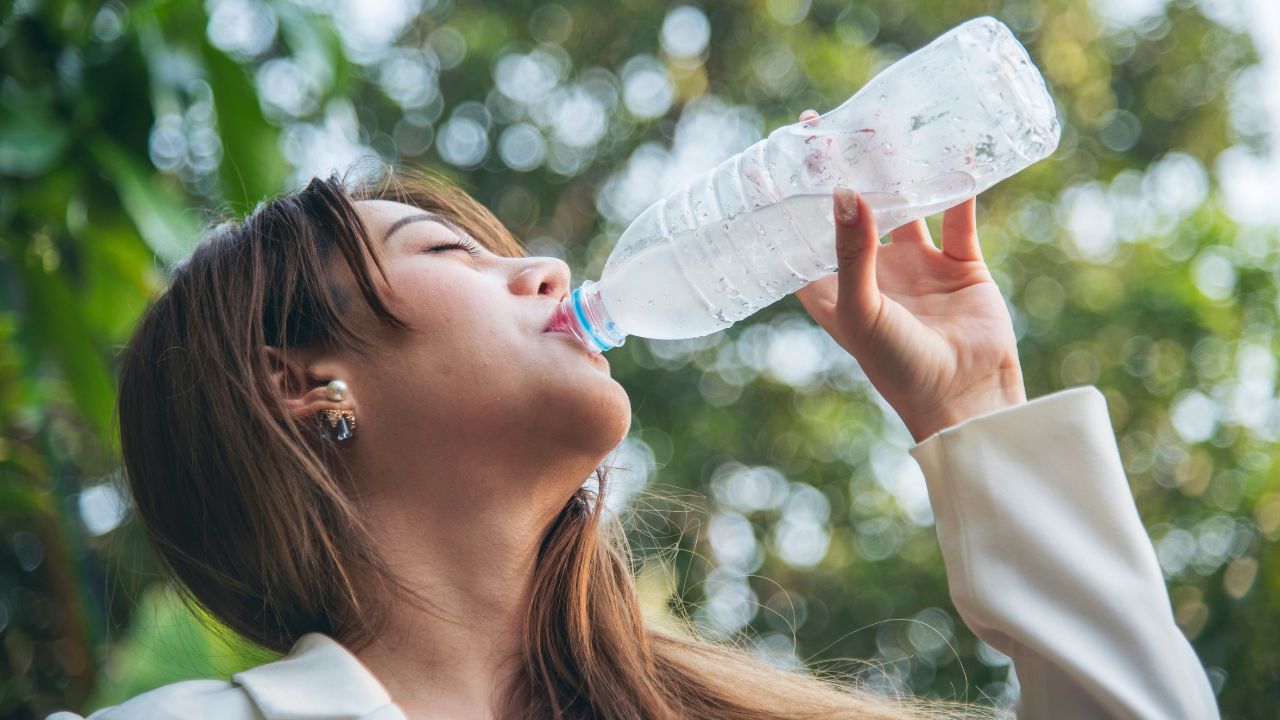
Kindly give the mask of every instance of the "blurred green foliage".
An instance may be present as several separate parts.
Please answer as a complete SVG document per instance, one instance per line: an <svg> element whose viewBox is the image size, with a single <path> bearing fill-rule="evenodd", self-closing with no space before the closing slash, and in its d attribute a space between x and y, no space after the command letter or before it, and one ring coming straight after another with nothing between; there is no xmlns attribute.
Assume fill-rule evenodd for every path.
<svg viewBox="0 0 1280 720"><path fill-rule="evenodd" d="M175 607L121 498L112 418L114 357L138 315L206 224L363 154L447 170L501 217L534 253L562 255L580 276L596 277L627 218L693 168L706 166L810 108L831 109L881 68L961 21L988 12L1010 24L1045 73L1065 123L1057 154L983 195L979 212L984 249L1014 313L1030 396L1090 382L1105 391L1133 491L1164 568L1178 621L1207 666L1227 717L1266 717L1280 702L1280 573L1280 489L1271 452L1280 430L1275 389L1277 229L1234 219L1214 167L1224 152L1263 147L1269 138L1239 91L1258 56L1248 38L1205 3L1174 0L1124 18L1108 2L1077 0L766 0L681 6L647 0L595 3L243 0L108 2L19 0L0 7L0 630L0 718L35 718L60 707L89 710L182 677L221 675L261 659ZM839 669L870 659L867 681L932 695L1007 704L1008 661L976 641L951 610L942 564L905 432L850 361L787 298L721 334L677 343L633 339L611 356L614 373L633 395L633 433L619 450L619 498L632 497L641 589L656 615L684 605L705 633L740 640L773 662Z"/></svg>

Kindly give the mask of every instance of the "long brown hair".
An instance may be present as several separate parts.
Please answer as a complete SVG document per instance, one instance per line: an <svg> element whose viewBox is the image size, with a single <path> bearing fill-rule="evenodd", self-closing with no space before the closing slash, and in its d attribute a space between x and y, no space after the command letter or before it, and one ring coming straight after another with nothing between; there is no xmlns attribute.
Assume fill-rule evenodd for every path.
<svg viewBox="0 0 1280 720"><path fill-rule="evenodd" d="M357 650L377 635L384 620L386 590L400 590L368 540L354 497L354 482L335 447L287 409L271 376L271 349L335 346L366 354L374 341L369 328L350 322L344 308L362 300L379 324L406 329L378 295L372 272L384 273L379 253L355 211L354 200L374 198L403 202L447 217L497 254L525 256L523 247L490 212L449 182L425 173L392 174L351 187L338 178L314 179L304 189L263 203L245 220L213 227L187 259L170 270L169 285L145 312L122 356L118 409L124 467L136 510L162 563L174 574L185 597L231 629L264 648L283 653L303 634L317 630ZM774 668L737 649L647 627L641 613L624 532L602 512L607 473L599 468L597 491L584 486L570 497L541 544L524 631L523 666L506 688L505 718L673 718L905 718L989 715L983 708L880 696L834 681ZM352 300L336 290L330 270L339 260L352 272L360 297Z"/></svg>

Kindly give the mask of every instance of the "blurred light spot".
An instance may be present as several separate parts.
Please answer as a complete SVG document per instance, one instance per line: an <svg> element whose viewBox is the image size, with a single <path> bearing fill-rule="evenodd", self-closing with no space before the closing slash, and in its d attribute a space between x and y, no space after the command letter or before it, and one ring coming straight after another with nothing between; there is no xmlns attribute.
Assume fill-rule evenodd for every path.
<svg viewBox="0 0 1280 720"><path fill-rule="evenodd" d="M1224 515L1217 515L1201 521L1195 528L1196 550L1191 561L1195 571L1204 577L1217 571L1228 558L1236 533L1236 522L1234 518Z"/></svg>
<svg viewBox="0 0 1280 720"><path fill-rule="evenodd" d="M480 123L470 117L458 117L456 114L440 128L437 147L441 157L447 162L461 168L471 168L480 164L488 152L489 140L484 128Z"/></svg>
<svg viewBox="0 0 1280 720"><path fill-rule="evenodd" d="M516 123L504 129L499 139L498 146L499 156L507 166L517 171L527 172L535 169L542 164L546 151L546 145L541 133L537 128L527 123Z"/></svg>
<svg viewBox="0 0 1280 720"><path fill-rule="evenodd" d="M441 61L434 52L403 49L398 49L382 60L379 66L378 76L379 84L387 95L404 109L414 109L422 107L435 98L438 92L438 75Z"/></svg>
<svg viewBox="0 0 1280 720"><path fill-rule="evenodd" d="M80 493L78 499L78 508L80 517L88 533L94 536L101 536L115 529L125 518L128 508L128 501L113 483L105 482L85 488Z"/></svg>
<svg viewBox="0 0 1280 720"><path fill-rule="evenodd" d="M623 100L628 110L639 119L651 119L664 115L670 107L674 98L674 88L663 66L651 56L639 55L628 60L622 68Z"/></svg>
<svg viewBox="0 0 1280 720"><path fill-rule="evenodd" d="M149 135L148 147L150 160L155 167L162 171L171 171L177 169L182 163L187 155L186 137L183 129L181 116L173 114L165 114L157 117Z"/></svg>
<svg viewBox="0 0 1280 720"><path fill-rule="evenodd" d="M643 440L634 435L628 435L622 442L605 460L603 464L609 467L604 500L615 513L621 513L635 495L651 482L655 469L653 452Z"/></svg>
<svg viewBox="0 0 1280 720"><path fill-rule="evenodd" d="M878 484L893 496L899 508L911 523L918 527L927 527L933 524L934 519L923 474L917 462L903 449L886 444L875 446L871 453L871 465L872 473Z"/></svg>
<svg viewBox="0 0 1280 720"><path fill-rule="evenodd" d="M759 660L775 667L785 670L798 670L804 667L796 655L794 642L790 635L771 631L756 641L752 654Z"/></svg>
<svg viewBox="0 0 1280 720"><path fill-rule="evenodd" d="M376 156L373 150L359 142L359 125L354 107L345 99L335 99L326 104L323 121L316 123L294 123L286 126L280 137L280 144L283 156L294 166L292 181L295 188L304 185L313 177L322 176L345 169L361 157Z"/></svg>
<svg viewBox="0 0 1280 720"><path fill-rule="evenodd" d="M1069 352L1063 359L1060 366L1060 373L1063 383L1068 386L1094 384L1099 378L1101 366L1097 356L1089 350L1084 348L1077 348Z"/></svg>
<svg viewBox="0 0 1280 720"><path fill-rule="evenodd" d="M451 69L460 64L466 55L468 47L465 37L457 30L451 26L445 25L436 29L428 36L427 45L439 59L440 68Z"/></svg>
<svg viewBox="0 0 1280 720"><path fill-rule="evenodd" d="M776 97L784 97L799 90L805 79L804 73L794 53L786 42L778 39L764 45L752 57L750 64L756 78L767 91Z"/></svg>
<svg viewBox="0 0 1280 720"><path fill-rule="evenodd" d="M1265 137L1269 134L1271 118L1268 109L1268 101L1272 94L1270 85L1275 82L1270 79L1267 69L1262 65L1250 65L1236 71L1232 77L1226 102L1230 110L1229 120L1235 136L1241 139L1257 137Z"/></svg>
<svg viewBox="0 0 1280 720"><path fill-rule="evenodd" d="M774 526L774 543L779 557L792 568L805 569L817 566L826 555L830 544L830 533L823 524L803 516L797 517L786 516Z"/></svg>
<svg viewBox="0 0 1280 720"><path fill-rule="evenodd" d="M44 548L38 537L31 532L19 531L13 534L11 543L14 554L21 569L27 572L32 572L38 568L44 557Z"/></svg>
<svg viewBox="0 0 1280 720"><path fill-rule="evenodd" d="M1011 665L1012 661L1011 658L980 639L976 641L976 655L981 662L989 667L1003 667Z"/></svg>
<svg viewBox="0 0 1280 720"><path fill-rule="evenodd" d="M330 11L336 28L350 59L359 64L372 64L381 59L394 48L393 43L423 8L421 0L333 0Z"/></svg>
<svg viewBox="0 0 1280 720"><path fill-rule="evenodd" d="M559 45L565 42L571 35L573 25L572 14L561 5L557 3L548 3L539 7L530 15L529 26L531 35L540 42Z"/></svg>
<svg viewBox="0 0 1280 720"><path fill-rule="evenodd" d="M1252 557L1246 557L1232 561L1228 566L1223 576L1224 587L1229 597L1238 600L1244 597L1253 586L1258 574L1258 561Z"/></svg>
<svg viewBox="0 0 1280 720"><path fill-rule="evenodd" d="M1169 216L1180 219L1188 215L1202 205L1208 194L1209 182L1205 169L1195 158L1185 153L1175 151L1167 154L1149 167L1143 179L1143 190L1150 204Z"/></svg>
<svg viewBox="0 0 1280 720"><path fill-rule="evenodd" d="M434 127L429 121L424 122L410 115L398 120L391 134L400 155L406 157L416 157L425 152L430 146L434 138Z"/></svg>
<svg viewBox="0 0 1280 720"><path fill-rule="evenodd" d="M493 73L495 82L500 92L513 99L526 104L531 104L541 99L551 91L559 82L561 75L559 64L553 56L539 48L527 54L507 54L499 58L495 64Z"/></svg>
<svg viewBox="0 0 1280 720"><path fill-rule="evenodd" d="M267 116L277 120L295 119L312 114L318 109L321 89L318 82L293 59L288 57L272 58L260 65L255 74L255 81L260 101Z"/></svg>
<svg viewBox="0 0 1280 720"><path fill-rule="evenodd" d="M776 508L788 497L788 482L778 469L766 466L746 466L731 462L720 466L712 473L711 486L714 497L721 506L738 512L747 513Z"/></svg>
<svg viewBox="0 0 1280 720"><path fill-rule="evenodd" d="M700 55L707 47L710 36L710 23L702 10L689 4L671 8L665 16L661 31L661 45L671 55L678 58L691 58Z"/></svg>
<svg viewBox="0 0 1280 720"><path fill-rule="evenodd" d="M707 529L707 536L718 565L744 572L753 572L758 569L763 559L761 549L754 532L751 522L741 514L729 511L718 511L711 516Z"/></svg>
<svg viewBox="0 0 1280 720"><path fill-rule="evenodd" d="M813 486L806 483L796 482L790 484L790 492L782 508L784 517L808 520L818 523L826 522L830 514L830 505L826 496L819 490Z"/></svg>
<svg viewBox="0 0 1280 720"><path fill-rule="evenodd" d="M1258 155L1247 145L1242 144L1233 146L1219 154L1215 163L1215 175L1222 189L1224 206L1230 216L1239 223L1248 227L1267 226L1280 226L1280 203L1276 202L1274 188L1280 187L1280 163Z"/></svg>
<svg viewBox="0 0 1280 720"><path fill-rule="evenodd" d="M770 15L778 22L785 25L793 25L805 20L810 10L811 0L767 0L767 9Z"/></svg>
<svg viewBox="0 0 1280 720"><path fill-rule="evenodd" d="M703 629L726 636L736 632L750 623L758 611L758 598L741 572L718 568L708 573L705 584L707 600L696 614L695 619Z"/></svg>
<svg viewBox="0 0 1280 720"><path fill-rule="evenodd" d="M264 52L274 40L277 29L277 18L272 8L259 0L206 0L208 19L206 33L211 44L240 60L249 60Z"/></svg>
<svg viewBox="0 0 1280 720"><path fill-rule="evenodd" d="M1065 302L1066 294L1064 289L1058 281L1048 276L1038 276L1027 282L1023 292L1023 305L1027 312L1041 322L1050 323L1055 320L1061 311Z"/></svg>
<svg viewBox="0 0 1280 720"><path fill-rule="evenodd" d="M501 190L495 203L495 210L500 220L508 227L517 232L537 220L540 210L538 199L525 187L512 183ZM500 139L499 144L500 155L502 142Z"/></svg>
<svg viewBox="0 0 1280 720"><path fill-rule="evenodd" d="M826 332L804 320L797 321L788 319L776 324L772 323L774 331L766 355L766 363L768 374L778 381L798 388L811 385L824 369L824 344L820 335Z"/></svg>
<svg viewBox="0 0 1280 720"><path fill-rule="evenodd" d="M858 523L855 529L855 548L860 556L871 561L881 561L893 556L901 545L902 539L902 534L896 523L892 519L885 517L874 517Z"/></svg>
<svg viewBox="0 0 1280 720"><path fill-rule="evenodd" d="M1106 263L1114 257L1117 240L1116 228L1103 186L1097 182L1068 188L1061 196L1061 202L1065 217L1065 222L1075 249L1083 259L1096 263Z"/></svg>
<svg viewBox="0 0 1280 720"><path fill-rule="evenodd" d="M1129 28L1145 24L1153 20L1162 19L1168 0L1090 0L1090 6L1096 16L1103 20L1107 25Z"/></svg>
<svg viewBox="0 0 1280 720"><path fill-rule="evenodd" d="M543 236L539 236L531 239L525 243L527 251L533 256L541 256L554 257L564 260L566 256L564 244L554 238Z"/></svg>
<svg viewBox="0 0 1280 720"><path fill-rule="evenodd" d="M111 0L102 6L94 16L90 26L90 33L96 41L103 43L110 43L121 37L124 33L128 24L128 9L117 0Z"/></svg>
<svg viewBox="0 0 1280 720"><path fill-rule="evenodd" d="M1137 142L1141 135L1141 123L1135 114L1122 110L1114 111L1106 124L1100 131L1100 137L1104 145L1115 152L1125 152L1131 149Z"/></svg>
<svg viewBox="0 0 1280 720"><path fill-rule="evenodd" d="M685 105L677 124L672 148L668 150L653 142L644 143L634 150L622 168L611 175L601 187L596 199L597 207L611 221L621 224L628 223L653 202L679 187L697 173L704 171L745 148L762 137L763 120L755 108L731 105L713 96L702 96Z"/></svg>
<svg viewBox="0 0 1280 720"><path fill-rule="evenodd" d="M549 144L545 166L552 171L566 177L570 177L577 174L583 170L593 157L593 148L579 148L567 145L557 139Z"/></svg>
<svg viewBox="0 0 1280 720"><path fill-rule="evenodd" d="M620 88L619 80L614 74L605 68L597 67L591 67L581 72L578 77L578 84L601 103L610 114L618 107Z"/></svg>
<svg viewBox="0 0 1280 720"><path fill-rule="evenodd" d="M1202 251L1194 260L1192 266L1192 278L1197 288L1206 296L1214 300L1224 301L1232 297L1235 291L1237 279L1236 269L1226 249L1218 246L1212 246Z"/></svg>
<svg viewBox="0 0 1280 720"><path fill-rule="evenodd" d="M1185 442L1194 443L1204 442L1210 438L1217 426L1219 411L1218 404L1197 389L1184 392L1174 400L1170 416L1174 429Z"/></svg>
<svg viewBox="0 0 1280 720"><path fill-rule="evenodd" d="M1186 530L1180 528L1176 528L1168 531L1155 545L1158 561L1167 579L1179 577L1195 555L1196 549L1196 541L1194 536Z"/></svg>
<svg viewBox="0 0 1280 720"><path fill-rule="evenodd" d="M774 593L765 604L766 613L765 620L772 627L789 635L805 625L809 615L809 603L805 596L782 589Z"/></svg>
<svg viewBox="0 0 1280 720"><path fill-rule="evenodd" d="M581 148L593 146L601 140L607 128L607 116L604 106L596 97L581 86L573 86L556 92L553 101L556 108L554 127L554 132L559 140L570 147Z"/></svg>
<svg viewBox="0 0 1280 720"><path fill-rule="evenodd" d="M714 369L703 372L699 380L698 387L699 392L709 405L716 407L725 407L734 403L742 396L743 383L734 382L731 376Z"/></svg>
<svg viewBox="0 0 1280 720"><path fill-rule="evenodd" d="M951 643L954 638L954 623L951 617L945 610L935 607L929 607L916 614L906 630L907 639L915 649L931 659L937 659L951 649Z"/></svg>

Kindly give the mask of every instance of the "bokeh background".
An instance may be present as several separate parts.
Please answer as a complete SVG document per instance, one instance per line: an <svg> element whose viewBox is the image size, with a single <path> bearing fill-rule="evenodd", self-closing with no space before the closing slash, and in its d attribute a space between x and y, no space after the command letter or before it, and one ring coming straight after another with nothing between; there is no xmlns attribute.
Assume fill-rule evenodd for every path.
<svg viewBox="0 0 1280 720"><path fill-rule="evenodd" d="M115 357L142 308L209 223L361 158L444 170L498 214L533 253L566 258L578 280L597 275L622 228L654 199L808 109L831 110L886 65L965 19L991 13L1011 26L1046 75L1065 126L1057 154L981 196L983 248L1014 316L1030 396L1088 383L1105 392L1130 482L1165 575L1178 622L1203 660L1227 718L1270 718L1280 704L1280 489L1277 357L1280 200L1280 14L1273 0L753 0L749 2L361 0L19 1L0 4L0 718L39 718L58 707L87 711L182 677L223 676L260 658L177 607L147 550L121 487L112 416ZM653 616L685 611L704 634L737 643L782 666L852 673L874 687L1007 706L1017 697L1007 659L975 639L952 610L921 474L906 452L911 439L850 359L788 298L723 332L689 341L630 340L609 359L634 401L633 431L617 451L613 506L629 514L642 593Z"/></svg>

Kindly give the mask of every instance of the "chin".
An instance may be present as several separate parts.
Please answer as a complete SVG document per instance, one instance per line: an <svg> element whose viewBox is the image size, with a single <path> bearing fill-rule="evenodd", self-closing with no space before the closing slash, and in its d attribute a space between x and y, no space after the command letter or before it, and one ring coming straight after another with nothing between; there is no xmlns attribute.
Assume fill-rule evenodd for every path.
<svg viewBox="0 0 1280 720"><path fill-rule="evenodd" d="M569 402L562 401L558 412L565 422L565 427L561 429L572 438L571 442L584 451L598 455L601 460L625 438L630 428L632 412L629 396L619 383L610 379L609 383L598 386L593 383L589 389L580 386Z"/></svg>

